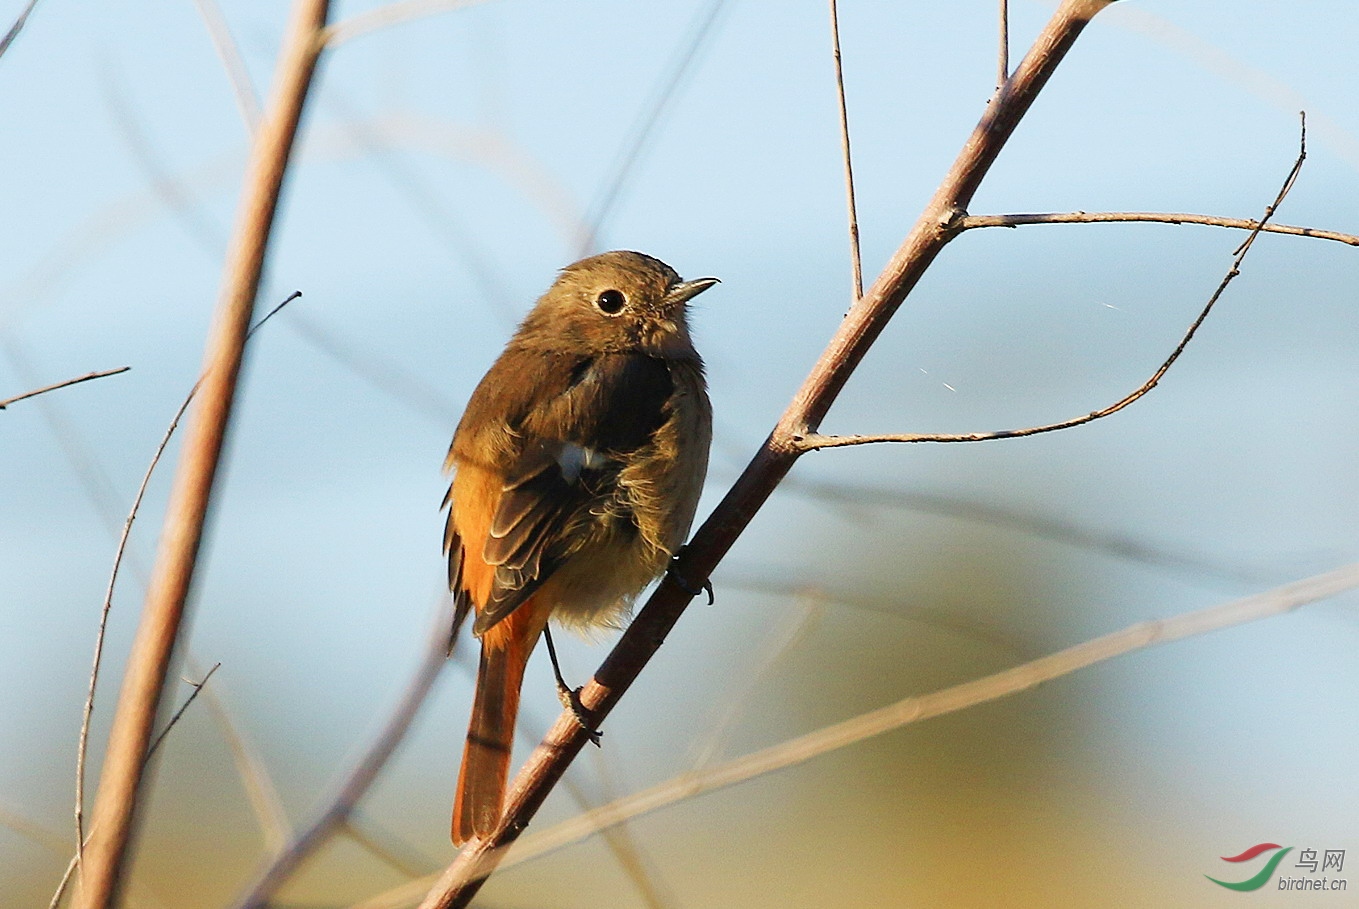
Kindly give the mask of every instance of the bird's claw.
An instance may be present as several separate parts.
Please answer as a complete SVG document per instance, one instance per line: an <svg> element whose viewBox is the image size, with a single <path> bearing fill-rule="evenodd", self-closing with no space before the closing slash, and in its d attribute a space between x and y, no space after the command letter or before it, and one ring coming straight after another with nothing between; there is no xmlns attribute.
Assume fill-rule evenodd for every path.
<svg viewBox="0 0 1359 909"><path fill-rule="evenodd" d="M666 572L679 588L692 597L696 597L702 593L707 593L707 605L712 606L715 601L715 594L710 580L705 579L700 585L696 586L687 581L679 572L676 567L678 558L672 558Z"/></svg>
<svg viewBox="0 0 1359 909"><path fill-rule="evenodd" d="M557 691L564 707L570 710L579 725L586 733L591 743L601 748L602 730L595 729L589 720L588 712L584 706L580 696L582 688L571 689L562 684Z"/></svg>

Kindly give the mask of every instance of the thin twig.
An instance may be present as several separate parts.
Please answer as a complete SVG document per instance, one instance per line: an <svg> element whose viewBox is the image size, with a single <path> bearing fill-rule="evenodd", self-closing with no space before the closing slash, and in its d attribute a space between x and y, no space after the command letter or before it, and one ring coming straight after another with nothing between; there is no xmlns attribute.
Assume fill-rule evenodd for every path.
<svg viewBox="0 0 1359 909"><path fill-rule="evenodd" d="M219 661L208 671L199 682L191 683L193 690L167 723L165 727L148 749L145 760L149 762L155 751L168 735L203 689L208 681L221 665ZM76 850L69 861L66 869L49 904L49 909L55 909L60 903L76 869L81 867L84 848L87 841L83 839L78 842ZM88 731L88 716L82 727L82 737ZM80 830L81 818L78 811L77 816L77 829ZM80 758L84 757L84 742L83 737Z"/></svg>
<svg viewBox="0 0 1359 909"><path fill-rule="evenodd" d="M1137 212L1078 212L1063 213L1023 213L992 215L968 215L959 222L958 229L964 231L979 228L1002 227L1013 228L1026 225L1047 224L1127 223L1138 222L1203 225L1329 240L1352 246L1359 246L1359 236L1335 231L1262 222L1248 219L1239 219L1190 213Z"/></svg>
<svg viewBox="0 0 1359 909"><path fill-rule="evenodd" d="M152 742L148 748L146 756L148 760L152 757L159 746L196 698L211 677L221 666L220 661L212 666L199 682L189 682L193 689L179 708L171 717L166 726Z"/></svg>
<svg viewBox="0 0 1359 909"><path fill-rule="evenodd" d="M73 878L83 850L83 843L81 848L70 859L67 866L49 903L49 909L58 909L68 887Z"/></svg>
<svg viewBox="0 0 1359 909"><path fill-rule="evenodd" d="M132 528L154 473L171 439L199 389L202 377L190 390L172 418L155 450L136 492L120 533L100 615L78 742L76 769L75 812L77 855L78 864L83 865L83 850L86 837L83 827L85 773L88 749L88 741L108 622L118 578L126 553ZM284 307L301 296L301 291L294 291L254 324L247 333L247 339Z"/></svg>
<svg viewBox="0 0 1359 909"><path fill-rule="evenodd" d="M312 821L299 831L291 842L272 856L242 894L232 905L237 909L259 909L268 905L273 895L288 879L296 868L343 825L402 740L447 661L450 636L449 620L445 611L441 610L429 635L424 656L385 724L353 768L336 786L332 795L322 801L322 807ZM454 625L452 632L455 641L459 629Z"/></svg>
<svg viewBox="0 0 1359 909"><path fill-rule="evenodd" d="M510 866L526 862L612 827L682 800L793 766L898 728L1012 695L1124 654L1268 618L1359 588L1359 567L1357 563L1241 599L1165 619L1143 622L985 677L920 696L907 697L895 703L721 764L682 775L525 838L504 864Z"/></svg>
<svg viewBox="0 0 1359 909"><path fill-rule="evenodd" d="M248 133L252 135L257 131L261 116L260 101L245 64L238 44L220 7L215 0L193 0L202 19L232 88L237 106Z"/></svg>
<svg viewBox="0 0 1359 909"><path fill-rule="evenodd" d="M30 0L4 36L0 41L0 57L4 54L26 25L27 21L37 5L37 0Z"/></svg>
<svg viewBox="0 0 1359 909"><path fill-rule="evenodd" d="M851 148L838 19L838 0L829 0L831 34L839 116L840 134L845 175L847 209L851 259L853 302L857 302L863 295L863 281L859 231L857 217Z"/></svg>
<svg viewBox="0 0 1359 909"><path fill-rule="evenodd" d="M115 369L92 372L87 374L23 393L0 401L0 410L3 410L11 404L52 391L73 385L100 378L123 373L130 370L129 365Z"/></svg>
<svg viewBox="0 0 1359 909"><path fill-rule="evenodd" d="M85 909L106 909L113 903L131 832L146 750L173 648L178 635L231 410L247 332L280 191L306 96L323 44L319 39L329 9L327 0L297 0L278 68L274 99L255 143L219 304L205 355L205 368L197 415L182 455L166 517L161 553L147 596L115 714L94 811L90 841L85 851L80 904Z"/></svg>
<svg viewBox="0 0 1359 909"><path fill-rule="evenodd" d="M83 871L85 835L84 826L84 802L85 776L89 734L102 661L103 650L116 583L126 551L132 528L154 471L179 423L189 406L198 387L197 382L175 414L162 437L144 474L119 537L97 629L91 669L83 711L77 750L75 798L76 858Z"/></svg>
<svg viewBox="0 0 1359 909"><path fill-rule="evenodd" d="M1076 417L1053 423L1017 429L975 433L951 434L909 433L836 436L812 432L795 436L792 442L802 451L888 442L901 443L936 442L941 443L988 441L1024 437L1062 430L1092 422L1119 412L1151 391L1183 353L1228 286L1240 273L1240 267L1254 242L1296 182L1306 157L1306 128L1304 115L1301 129L1299 154L1272 203L1267 206L1263 215L1234 253L1233 262L1211 296L1169 356L1145 382L1120 400L1104 408Z"/></svg>
<svg viewBox="0 0 1359 909"><path fill-rule="evenodd" d="M802 452L793 439L814 431L860 361L932 261L956 234L954 227L1011 134L1085 26L1112 0L1064 0L1003 89L989 102L979 122L921 216L858 305L852 307L763 446L681 554L676 571L691 580L707 578ZM467 905L499 861L504 848L515 841L588 739L572 712L565 710L511 784L504 816L492 835L469 842L427 895L421 909L440 909ZM693 596L669 577L656 589L580 696L595 722L604 720L667 636Z"/></svg>
<svg viewBox="0 0 1359 909"><path fill-rule="evenodd" d="M1009 75L1009 45L1008 22L1008 0L999 0L999 30L998 53L997 88L998 90L1003 86Z"/></svg>

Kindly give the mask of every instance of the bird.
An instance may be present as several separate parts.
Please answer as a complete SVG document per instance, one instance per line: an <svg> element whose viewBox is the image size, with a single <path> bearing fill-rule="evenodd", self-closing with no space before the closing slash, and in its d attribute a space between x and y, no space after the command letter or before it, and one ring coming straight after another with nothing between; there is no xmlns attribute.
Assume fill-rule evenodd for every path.
<svg viewBox="0 0 1359 909"><path fill-rule="evenodd" d="M452 813L451 837L455 845L493 832L500 819L525 668L540 636L546 635L560 694L589 731L578 691L567 688L557 665L547 622L581 631L622 627L639 592L667 571L691 528L707 469L713 422L703 363L689 334L688 307L693 298L720 282L712 277L684 281L670 265L643 253L617 249L567 265L527 315L472 394L454 434L444 467L453 474L444 505L447 511L444 538L454 610L454 634L469 611L475 614L472 632L481 645L475 692Z"/></svg>

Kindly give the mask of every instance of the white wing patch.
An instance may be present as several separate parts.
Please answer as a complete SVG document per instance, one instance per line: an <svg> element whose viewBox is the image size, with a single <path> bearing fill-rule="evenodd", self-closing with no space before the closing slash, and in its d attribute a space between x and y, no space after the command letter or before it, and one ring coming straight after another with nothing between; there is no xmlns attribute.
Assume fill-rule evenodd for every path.
<svg viewBox="0 0 1359 909"><path fill-rule="evenodd" d="M588 469L596 469L604 467L608 460L603 454L591 448L567 442L563 444L561 449L556 458L564 479L569 483L573 484L577 482L582 471Z"/></svg>

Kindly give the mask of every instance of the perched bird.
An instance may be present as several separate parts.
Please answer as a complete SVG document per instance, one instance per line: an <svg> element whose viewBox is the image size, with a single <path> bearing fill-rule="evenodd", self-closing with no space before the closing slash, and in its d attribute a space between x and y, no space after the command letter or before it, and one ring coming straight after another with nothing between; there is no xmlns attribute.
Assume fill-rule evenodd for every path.
<svg viewBox="0 0 1359 909"><path fill-rule="evenodd" d="M705 476L711 437L711 413L701 360L690 338L686 306L693 297L719 282L714 277L685 281L665 263L638 252L612 251L568 265L532 309L473 394L453 438L445 466L454 473L446 501L445 548L449 558L449 580L459 617L474 609L473 632L482 646L471 717L451 820L454 844L492 832L501 814L522 681L529 657L550 618L566 628L618 627L639 591L664 572L688 535ZM577 696L562 681L553 657L559 686L585 724Z"/></svg>

